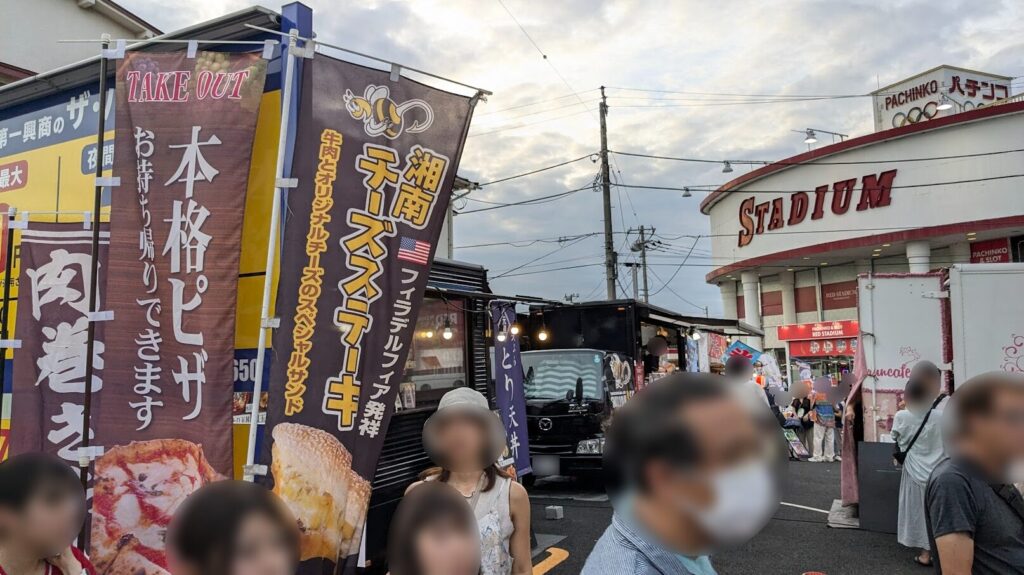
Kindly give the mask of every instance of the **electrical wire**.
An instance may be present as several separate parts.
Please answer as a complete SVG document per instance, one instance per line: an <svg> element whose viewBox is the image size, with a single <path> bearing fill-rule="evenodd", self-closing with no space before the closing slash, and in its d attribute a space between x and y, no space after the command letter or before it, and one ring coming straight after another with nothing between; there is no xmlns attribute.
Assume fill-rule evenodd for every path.
<svg viewBox="0 0 1024 575"><path fill-rule="evenodd" d="M492 279L498 279L506 276L511 272L519 270L558 252L574 245L591 236L583 236L569 241L555 249L529 261L500 273L494 275Z"/></svg>
<svg viewBox="0 0 1024 575"><path fill-rule="evenodd" d="M651 295L656 295L665 289L669 287L669 283L674 280L683 266L689 259L700 238L699 235L693 243L680 264L672 274L667 282L664 282L662 288L660 288Z"/></svg>
<svg viewBox="0 0 1024 575"><path fill-rule="evenodd" d="M575 97L577 93L571 93L564 95L545 99L508 107L496 110L490 110L481 114L474 114L474 117L478 117L487 116L511 110L519 109L563 99ZM598 88L592 88L592 89L581 91L582 94L598 90Z"/></svg>
<svg viewBox="0 0 1024 575"><path fill-rule="evenodd" d="M911 189L925 187L933 187L1002 180L1023 177L1024 174L1010 174L1006 175L986 177L919 184L895 185L890 186L889 189ZM780 194L815 193L814 189L804 190L729 190L737 193L748 194ZM630 188L654 190L675 191L684 191L688 188L691 192L696 191L708 192L710 190L695 190L691 187L657 186L625 185L612 183L612 184ZM850 188L850 192L863 191L863 188Z"/></svg>
<svg viewBox="0 0 1024 575"><path fill-rule="evenodd" d="M479 184L480 188L487 186L532 175L575 163L585 159L589 159L596 154L590 153L574 159L536 169L526 172L493 180L488 182Z"/></svg>
<svg viewBox="0 0 1024 575"><path fill-rule="evenodd" d="M499 204L489 207L470 210L465 210L454 213L456 215L464 215L509 207L527 205L534 205L556 200L585 190L592 189L591 186L587 186L549 195L530 199L518 202ZM482 202L486 202L482 200L475 200Z"/></svg>
<svg viewBox="0 0 1024 575"><path fill-rule="evenodd" d="M589 109L581 111L541 120L493 130L484 132L470 133L466 138L470 138L498 133L532 126L580 115L591 112Z"/></svg>
<svg viewBox="0 0 1024 575"><path fill-rule="evenodd" d="M679 299L695 308L706 312L708 308L696 304L682 296L671 287L667 282L663 281L654 269L650 269L651 274L655 276L656 279L663 282L663 287L653 294L651 294L652 296L657 294L663 289L668 289L670 293L674 295Z"/></svg>
<svg viewBox="0 0 1024 575"><path fill-rule="evenodd" d="M949 160L982 157L1024 152L1024 148L965 154L901 159L887 159L852 161L825 161L811 160L796 162L761 160L713 160L709 159L665 156L608 150L610 154L633 157L662 160L702 163L721 164L727 161L735 165L793 165L808 166L831 165L855 165L893 163L902 163Z"/></svg>

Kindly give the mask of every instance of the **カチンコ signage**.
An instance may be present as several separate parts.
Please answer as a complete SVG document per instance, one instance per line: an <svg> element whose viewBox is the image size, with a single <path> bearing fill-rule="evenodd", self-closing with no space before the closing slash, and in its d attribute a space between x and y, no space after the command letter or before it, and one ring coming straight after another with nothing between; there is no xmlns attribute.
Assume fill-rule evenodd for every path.
<svg viewBox="0 0 1024 575"><path fill-rule="evenodd" d="M800 191L791 193L788 199L784 196L758 203L758 196L753 195L741 202L739 210L739 221L741 228L738 234L738 246L743 247L751 243L756 235L800 224L808 218L815 221L824 218L827 212L839 217L853 208L856 212L890 205L892 184L898 170L893 169L876 174L865 175L860 180L860 188L856 178L836 182L831 185L818 186L813 192Z"/></svg>

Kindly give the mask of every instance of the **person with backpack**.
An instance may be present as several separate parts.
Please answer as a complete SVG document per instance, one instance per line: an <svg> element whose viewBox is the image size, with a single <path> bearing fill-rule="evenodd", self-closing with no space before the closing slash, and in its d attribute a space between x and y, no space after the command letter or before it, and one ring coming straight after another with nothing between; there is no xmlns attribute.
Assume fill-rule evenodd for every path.
<svg viewBox="0 0 1024 575"><path fill-rule="evenodd" d="M941 432L941 415L935 408L941 400L941 373L937 366L927 361L922 361L914 366L905 389L906 408L895 413L891 433L896 444L894 456L896 463L902 466L898 513L897 540L902 546L920 550L914 561L920 565L927 566L932 564L925 514L925 492L930 474L945 457Z"/></svg>

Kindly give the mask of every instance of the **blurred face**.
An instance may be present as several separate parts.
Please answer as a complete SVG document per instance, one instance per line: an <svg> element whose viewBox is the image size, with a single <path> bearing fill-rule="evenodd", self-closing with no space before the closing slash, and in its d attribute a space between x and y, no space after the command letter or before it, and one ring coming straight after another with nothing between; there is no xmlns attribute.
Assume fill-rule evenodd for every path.
<svg viewBox="0 0 1024 575"><path fill-rule="evenodd" d="M993 408L990 414L973 418L969 425L970 437L979 444L987 447L994 456L1008 466L1024 458L1024 390L1000 390L994 395Z"/></svg>
<svg viewBox="0 0 1024 575"><path fill-rule="evenodd" d="M451 523L441 523L425 527L415 539L416 552L423 575L476 575L480 568L480 545L477 532L461 528Z"/></svg>
<svg viewBox="0 0 1024 575"><path fill-rule="evenodd" d="M294 575L296 566L287 534L282 531L281 527L264 514L252 514L243 521L235 544L236 546L231 568L231 575Z"/></svg>
<svg viewBox="0 0 1024 575"><path fill-rule="evenodd" d="M52 485L42 485L21 511L3 511L3 532L11 534L15 534L18 540L38 551L41 556L54 556L65 550L76 538L83 524L85 510L84 497L71 491L64 486Z"/></svg>
<svg viewBox="0 0 1024 575"><path fill-rule="evenodd" d="M775 477L770 465L771 441L743 403L731 397L698 403L682 410L680 417L695 435L703 457L696 469L682 470L656 464L649 477L652 494L662 503L664 510L693 517L705 538L705 544L733 543L748 539L763 527L777 504Z"/></svg>
<svg viewBox="0 0 1024 575"><path fill-rule="evenodd" d="M450 415L437 428L436 440L438 448L446 456L445 466L453 470L466 470L481 469L484 465L482 458L485 442L484 431L481 423L471 416Z"/></svg>

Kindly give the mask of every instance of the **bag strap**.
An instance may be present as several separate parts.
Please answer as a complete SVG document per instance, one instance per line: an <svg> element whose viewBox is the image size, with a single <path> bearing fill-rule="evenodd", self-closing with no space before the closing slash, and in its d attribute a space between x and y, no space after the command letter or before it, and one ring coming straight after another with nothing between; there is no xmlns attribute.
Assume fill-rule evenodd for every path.
<svg viewBox="0 0 1024 575"><path fill-rule="evenodd" d="M908 453L916 442L923 430L929 419L931 414L941 401L945 398L945 394L940 394L935 400L927 413L915 434L912 438L906 449L901 452Z"/></svg>
<svg viewBox="0 0 1024 575"><path fill-rule="evenodd" d="M990 486L1000 498L1004 500L1018 516L1024 522L1024 500L1019 492L1014 486L1004 484L996 485L990 484Z"/></svg>

